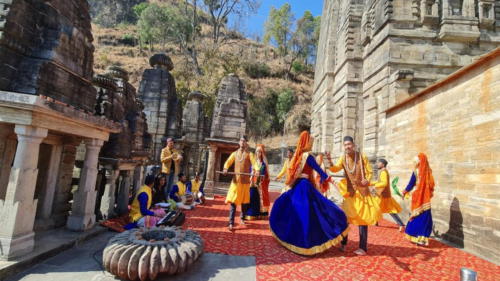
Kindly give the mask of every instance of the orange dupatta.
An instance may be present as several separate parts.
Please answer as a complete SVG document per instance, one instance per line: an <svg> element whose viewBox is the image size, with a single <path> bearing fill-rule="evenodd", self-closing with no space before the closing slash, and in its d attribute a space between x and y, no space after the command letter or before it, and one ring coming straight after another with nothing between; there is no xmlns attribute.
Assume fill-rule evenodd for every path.
<svg viewBox="0 0 500 281"><path fill-rule="evenodd" d="M286 181L286 185L291 188L297 179L300 178L302 170L304 166L306 159L303 158L304 153L311 151L313 143L313 139L307 131L303 131L300 136L294 155L288 166L289 172ZM311 183L314 183L314 179L310 178ZM311 172L311 177L314 175Z"/></svg>
<svg viewBox="0 0 500 281"><path fill-rule="evenodd" d="M258 144L256 150L256 154L257 154L257 149L262 151L262 161L265 161L264 162L266 167L265 171L265 175L261 178L260 183L261 184L257 187L258 189L261 202L260 203L261 208L261 212L267 212L270 205L269 190L268 192L270 180L269 173L269 167L266 155L266 152L264 147L263 144ZM257 177L253 177L253 183L257 182ZM260 161L255 154L257 160Z"/></svg>
<svg viewBox="0 0 500 281"><path fill-rule="evenodd" d="M418 156L419 160L418 175L418 183L417 190L413 193L412 198L412 213L410 219L417 216L427 210L431 209L431 203L430 203L433 193L435 185L434 179L432 174L432 170L429 166L426 154L420 153Z"/></svg>

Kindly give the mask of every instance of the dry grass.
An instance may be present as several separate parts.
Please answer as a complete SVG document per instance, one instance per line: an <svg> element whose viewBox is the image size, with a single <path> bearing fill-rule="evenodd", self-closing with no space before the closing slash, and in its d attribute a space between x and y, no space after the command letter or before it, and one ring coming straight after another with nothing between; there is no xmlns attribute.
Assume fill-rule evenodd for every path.
<svg viewBox="0 0 500 281"><path fill-rule="evenodd" d="M94 55L94 72L97 74L106 72L107 67L111 65L118 65L129 72L129 82L138 89L144 70L150 68L149 61L150 57L161 50L161 45L154 45L154 51L149 50L149 45L144 45L143 53L139 53L139 46L127 46L119 43L125 34L132 34L137 39L139 30L134 26L119 26L112 28L102 28L93 24L94 44L96 48ZM293 89L297 103L292 110L292 114L310 112L310 108L313 79L313 74L303 74L296 77L295 81L276 78L250 79L240 68L238 75L245 81L247 93L262 97L266 95L267 88L281 89L288 88ZM283 63L275 53L274 47L263 45L248 39L243 40L233 41L222 47L222 52L229 52L237 54L245 61L250 61L266 63L270 68L272 73L280 72L283 68ZM167 45L166 50L178 71L181 64L182 56L180 56L178 46ZM282 141L280 137L273 137L263 141L272 148L279 148ZM286 128L292 133L287 135L286 141L288 145L297 141L299 132L290 128ZM202 26L203 40L210 40L210 26Z"/></svg>

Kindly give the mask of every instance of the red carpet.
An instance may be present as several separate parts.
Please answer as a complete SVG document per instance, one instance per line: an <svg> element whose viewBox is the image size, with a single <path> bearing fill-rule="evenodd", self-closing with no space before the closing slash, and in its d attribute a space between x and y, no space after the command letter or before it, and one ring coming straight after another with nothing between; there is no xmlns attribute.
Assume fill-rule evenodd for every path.
<svg viewBox="0 0 500 281"><path fill-rule="evenodd" d="M228 222L229 206L225 204L222 197L214 200L207 200L206 205L198 206L192 211L185 211L186 217L185 227L195 229L205 240L205 252L249 256L256 256L257 280L427 280L460 280L460 268L465 267L475 270L478 274L478 280L500 280L500 267L467 253L433 240L427 248L415 246L404 239L404 234L398 232L398 226L386 220L381 222L379 227L369 226L368 245L368 252L366 256L358 257L352 252L358 248L359 237L357 227L351 229L346 253L340 252L336 246L319 255L308 257L297 255L282 247L271 235L267 221L248 221L245 226L239 226L239 212L237 215L235 231L228 231ZM272 192L271 196L272 202L280 194Z"/></svg>

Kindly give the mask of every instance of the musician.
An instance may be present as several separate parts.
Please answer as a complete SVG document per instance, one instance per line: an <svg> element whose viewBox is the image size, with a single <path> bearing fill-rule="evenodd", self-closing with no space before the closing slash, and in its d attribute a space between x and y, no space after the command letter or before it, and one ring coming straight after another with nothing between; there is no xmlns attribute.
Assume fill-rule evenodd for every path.
<svg viewBox="0 0 500 281"><path fill-rule="evenodd" d="M247 205L250 201L250 177L248 174L250 170L250 164L253 168L258 166L254 154L248 150L247 143L247 139L245 135L241 135L239 142L239 149L231 154L227 161L225 162L224 167L223 174L227 176L227 172L231 165L235 164L234 171L235 173L228 191L225 202L230 203L229 224L229 231L233 230L234 221L237 205L241 205L241 213L240 215L241 221L240 225L245 225L244 218L244 214L246 214ZM255 169L255 175L258 175L258 171Z"/></svg>
<svg viewBox="0 0 500 281"><path fill-rule="evenodd" d="M162 173L164 174L166 181L166 188L164 189L165 197L168 197L173 186L175 176L178 172L178 165L182 158L180 154L174 147L174 142L171 138L167 138L167 146L162 150L160 159L162 163Z"/></svg>
<svg viewBox="0 0 500 281"><path fill-rule="evenodd" d="M203 204L205 201L204 193L202 184L200 180L200 175L197 171L195 174L195 178L188 183L187 186L187 191L193 194L193 195L195 199L195 203L199 204Z"/></svg>
<svg viewBox="0 0 500 281"><path fill-rule="evenodd" d="M369 188L373 173L369 162L365 154L354 150L354 141L352 137L348 136L343 138L345 154L340 157L335 165L332 163L330 151L324 152L330 164L330 170L333 174L343 169L346 177L345 184L337 183L342 186L342 193L345 198L342 208L346 215L349 224L358 225L360 238L359 249L354 252L358 255L365 255L367 250L367 237L368 225L374 225L382 219L382 213L377 203L371 193ZM341 251L345 251L345 247L348 237L346 234L342 242Z"/></svg>
<svg viewBox="0 0 500 281"><path fill-rule="evenodd" d="M178 174L179 182L173 186L171 191L169 195L171 199L172 199L177 202L177 206L180 208L185 209L194 209L194 201L190 204L183 204L182 201L182 197L187 195L187 176L182 172Z"/></svg>
<svg viewBox="0 0 500 281"><path fill-rule="evenodd" d="M152 175L148 175L145 180L145 184L139 189L133 201L129 215L129 219L130 223L124 227L127 229L130 229L135 227L154 226L161 218L165 216L165 212L161 208L153 207L152 202L152 189L156 178ZM149 223L151 220L151 224Z"/></svg>

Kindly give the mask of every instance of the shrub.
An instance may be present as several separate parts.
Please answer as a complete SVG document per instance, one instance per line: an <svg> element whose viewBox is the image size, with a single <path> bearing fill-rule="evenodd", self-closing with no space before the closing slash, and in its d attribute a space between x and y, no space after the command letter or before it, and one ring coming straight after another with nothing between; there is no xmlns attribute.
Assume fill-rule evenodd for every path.
<svg viewBox="0 0 500 281"><path fill-rule="evenodd" d="M251 62L244 62L242 66L245 73L252 79L269 77L270 75L270 69L268 65L263 63Z"/></svg>
<svg viewBox="0 0 500 281"><path fill-rule="evenodd" d="M293 72L297 73L298 74L302 73L305 69L305 67L301 62L295 61L294 63L293 61L292 68Z"/></svg>
<svg viewBox="0 0 500 281"><path fill-rule="evenodd" d="M135 37L131 34L124 34L121 39L121 43L125 45L132 46L136 45L135 44Z"/></svg>

